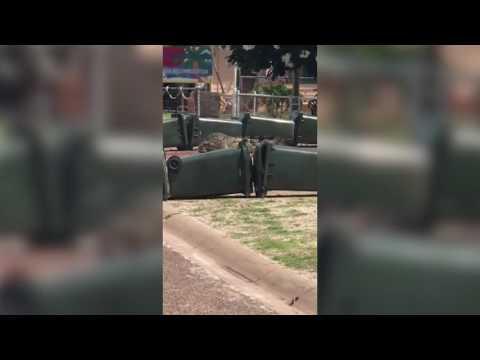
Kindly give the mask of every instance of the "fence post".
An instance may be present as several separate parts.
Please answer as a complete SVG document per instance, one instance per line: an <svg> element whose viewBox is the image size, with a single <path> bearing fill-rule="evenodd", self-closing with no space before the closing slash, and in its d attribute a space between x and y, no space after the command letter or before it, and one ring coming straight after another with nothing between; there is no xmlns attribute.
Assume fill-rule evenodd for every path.
<svg viewBox="0 0 480 360"><path fill-rule="evenodd" d="M232 108L233 118L238 118L239 114L240 95L239 95L240 93L238 89L235 89L234 93L234 97L232 103Z"/></svg>
<svg viewBox="0 0 480 360"><path fill-rule="evenodd" d="M184 95L183 91L183 87L180 87L179 90L179 96L178 94L180 101L180 109L183 114L185 112L184 105L184 100L183 95Z"/></svg>
<svg viewBox="0 0 480 360"><path fill-rule="evenodd" d="M237 112L236 116L238 117L240 116L241 108L241 93L240 89L236 90L238 91L237 104Z"/></svg>
<svg viewBox="0 0 480 360"><path fill-rule="evenodd" d="M254 91L254 97L253 108L253 112L254 116L256 114L256 110L257 96L256 97L257 93L258 92Z"/></svg>
<svg viewBox="0 0 480 360"><path fill-rule="evenodd" d="M200 117L201 115L201 108L200 110L201 103L201 99L200 90L201 89L197 88L197 116Z"/></svg>

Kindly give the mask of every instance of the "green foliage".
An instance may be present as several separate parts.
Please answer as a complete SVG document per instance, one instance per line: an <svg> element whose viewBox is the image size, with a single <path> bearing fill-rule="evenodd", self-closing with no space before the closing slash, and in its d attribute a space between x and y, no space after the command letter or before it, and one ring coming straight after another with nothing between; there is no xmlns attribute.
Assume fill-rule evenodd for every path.
<svg viewBox="0 0 480 360"><path fill-rule="evenodd" d="M350 56L358 58L381 60L404 60L420 56L427 50L428 46L422 45L345 45L326 45L321 48L333 54L345 56Z"/></svg>
<svg viewBox="0 0 480 360"><path fill-rule="evenodd" d="M292 90L288 88L285 84L269 84L265 85L259 85L255 88L258 93L279 96L291 96L292 94Z"/></svg>
<svg viewBox="0 0 480 360"><path fill-rule="evenodd" d="M280 115L288 110L289 103L288 99L280 99L272 98L262 101L266 104L267 108L268 115L275 118L280 117ZM278 96L290 96L294 93L286 85L282 84L273 84L272 83L265 85L258 85L256 88L257 93Z"/></svg>
<svg viewBox="0 0 480 360"><path fill-rule="evenodd" d="M223 48L229 47L232 52L228 59L230 63L238 65L243 70L249 72L258 72L267 69L272 69L272 80L279 76L284 76L286 72L305 66L311 66L316 63L317 45L222 45Z"/></svg>

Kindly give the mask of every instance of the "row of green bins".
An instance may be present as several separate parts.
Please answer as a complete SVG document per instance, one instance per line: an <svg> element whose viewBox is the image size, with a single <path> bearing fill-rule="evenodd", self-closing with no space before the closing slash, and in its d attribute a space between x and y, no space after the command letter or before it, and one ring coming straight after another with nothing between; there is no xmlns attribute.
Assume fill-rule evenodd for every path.
<svg viewBox="0 0 480 360"><path fill-rule="evenodd" d="M37 225L37 220L35 208L36 204L34 185L32 173L33 173L32 162L31 160L33 151L29 143L25 138L14 133L9 129L5 129L0 134L0 232L16 232L21 231L32 232Z"/></svg>
<svg viewBox="0 0 480 360"><path fill-rule="evenodd" d="M254 168L255 188L257 196L265 196L269 190L304 191L317 191L318 187L317 174L317 153L316 149L294 147L273 145L271 142L265 141L258 145L255 150L254 159Z"/></svg>
<svg viewBox="0 0 480 360"><path fill-rule="evenodd" d="M285 120L252 116L247 113L242 114L239 119L234 119L228 120L199 117L192 114L179 114L173 118L164 122L164 147L176 147L181 150L190 150L197 146L212 133L222 133L229 136L240 138L280 138L293 145L300 144L316 144L317 138L317 121L315 117L307 116L300 113L295 113L292 120Z"/></svg>
<svg viewBox="0 0 480 360"><path fill-rule="evenodd" d="M478 129L464 128L459 128L452 131L447 149L447 155L446 159L440 159L446 164L439 164L445 170L439 175L446 177L442 185L440 208L440 215L452 217L478 218L480 215L480 133Z"/></svg>
<svg viewBox="0 0 480 360"><path fill-rule="evenodd" d="M345 207L352 208L359 206L380 210L391 215L397 216L406 221L415 221L422 218L427 210L430 197L430 193L432 170L431 154L428 149L410 144L395 144L379 141L375 139L362 139L351 136L343 136L328 134L323 134L319 136L317 169L318 179L319 201L328 204L332 204L341 208Z"/></svg>
<svg viewBox="0 0 480 360"><path fill-rule="evenodd" d="M17 283L3 288L0 292L0 314L19 315L130 315L162 315L162 288L163 284L162 257L161 250L155 250L149 252L126 257L99 264L84 271L61 275L47 279Z"/></svg>
<svg viewBox="0 0 480 360"><path fill-rule="evenodd" d="M452 243L433 239L428 236L415 237L405 234L371 230L360 234L352 229L346 229L343 225L340 231L338 225L325 230L319 237L318 282L318 312L322 315L332 314L339 315L383 315L476 314L480 313L480 247L473 242L460 243L456 241Z"/></svg>
<svg viewBox="0 0 480 360"><path fill-rule="evenodd" d="M169 192L166 197L173 199L184 198L197 198L231 194L238 194L242 193L248 197L252 191L251 160L249 152L246 144L242 142L238 149L232 149L220 150L202 154L195 155L183 158L175 156L171 157L167 161Z"/></svg>
<svg viewBox="0 0 480 360"><path fill-rule="evenodd" d="M190 156L183 158L173 156L167 161L169 193L165 196L170 199L187 198L197 198L242 193L249 196L252 191L252 184L254 184L256 195L262 197L270 190L301 191L317 191L318 186L316 166L317 162L317 154L316 149L273 145L270 141L264 141L256 147L252 165L252 159L245 143L241 142L238 149L217 150L209 153Z"/></svg>

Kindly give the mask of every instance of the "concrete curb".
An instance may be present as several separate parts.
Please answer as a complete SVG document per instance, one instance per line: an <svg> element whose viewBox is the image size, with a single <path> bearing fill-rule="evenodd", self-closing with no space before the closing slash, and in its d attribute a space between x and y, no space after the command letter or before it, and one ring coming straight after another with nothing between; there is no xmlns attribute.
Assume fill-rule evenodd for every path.
<svg viewBox="0 0 480 360"><path fill-rule="evenodd" d="M168 202L164 202L163 213L164 229L178 237L197 250L202 252L213 260L220 266L229 272L246 281L256 285L305 314L316 314L316 305L317 301L315 281L302 277L297 273L281 266L241 244L227 238L219 232L191 217L178 213Z"/></svg>

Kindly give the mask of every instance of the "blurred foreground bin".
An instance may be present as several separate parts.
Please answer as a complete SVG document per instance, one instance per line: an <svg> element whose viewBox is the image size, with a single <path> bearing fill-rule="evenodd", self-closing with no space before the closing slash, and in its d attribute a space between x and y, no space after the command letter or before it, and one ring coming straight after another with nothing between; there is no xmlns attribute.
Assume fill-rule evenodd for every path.
<svg viewBox="0 0 480 360"><path fill-rule="evenodd" d="M242 193L248 196L252 193L251 160L250 155L246 145L242 142L237 149L232 149L220 150L202 154L195 155L184 158L180 158L176 156L171 157L167 162L169 190L168 197L172 199L185 198L195 198L231 194L237 194Z"/></svg>
<svg viewBox="0 0 480 360"><path fill-rule="evenodd" d="M33 171L31 158L32 156L32 148L24 138L6 130L6 131L0 134L0 232L11 232L24 231L31 232L36 227L37 221L35 209L36 204L35 199L34 183L32 175Z"/></svg>
<svg viewBox="0 0 480 360"><path fill-rule="evenodd" d="M163 288L162 257L160 249L103 263L81 272L54 276L48 279L36 280L1 289L0 294L0 314L67 315L162 315L162 294Z"/></svg>
<svg viewBox="0 0 480 360"><path fill-rule="evenodd" d="M254 157L254 168L255 188L257 196L265 196L269 190L302 191L317 191L318 187L317 178L317 150L313 149L274 145L267 140L256 146Z"/></svg>
<svg viewBox="0 0 480 360"><path fill-rule="evenodd" d="M48 127L41 130L31 130L16 138L12 137L1 141L0 166L1 176L0 199L2 203L0 210L0 227L2 231L19 231L31 234L37 244L59 245L79 232L91 230L97 226L105 225L119 211L124 211L145 201L160 201L164 186L165 160L161 143L155 137L114 135L94 136L88 131L80 129L56 127Z"/></svg>
<svg viewBox="0 0 480 360"><path fill-rule="evenodd" d="M32 128L19 131L17 135L1 141L3 149L0 156L2 160L0 196L1 203L0 210L0 220L2 231L16 231L33 235L38 243L56 243L59 239L69 237L73 232L76 183L82 183L81 177L87 172L77 172L78 160L88 153L90 137L87 133L73 129L64 129L53 127L46 127L41 130Z"/></svg>
<svg viewBox="0 0 480 360"><path fill-rule="evenodd" d="M87 228L93 228L99 225L104 224L118 212L127 210L145 202L160 202L164 187L165 165L165 157L159 139L140 136L109 135L96 138L92 145L92 155L89 163L84 163L83 172L89 174L88 180L78 186L78 195L77 217L79 221L76 227Z"/></svg>
<svg viewBox="0 0 480 360"><path fill-rule="evenodd" d="M337 206L354 208L360 206L383 211L393 215L398 215L406 221L411 221L415 222L422 218L427 210L430 193L431 175L431 160L430 153L425 149L414 145L394 144L368 139L360 139L348 136L337 136L324 134L319 136L318 153L318 179L319 201L332 204Z"/></svg>
<svg viewBox="0 0 480 360"><path fill-rule="evenodd" d="M85 182L90 175L87 169L82 168L82 164L93 156L91 149L92 136L88 131L72 128L50 126L40 130L34 131L34 144L35 152L33 177L36 185L35 189L36 193L38 225L39 226L34 235L38 243L55 244L73 236L77 220L77 215L75 210L79 200L78 187Z"/></svg>
<svg viewBox="0 0 480 360"><path fill-rule="evenodd" d="M447 155L446 164L439 164L445 171L439 175L445 177L441 198L440 213L444 216L448 216L472 218L480 218L480 133L478 129L461 128L452 132L450 143L447 150Z"/></svg>
<svg viewBox="0 0 480 360"><path fill-rule="evenodd" d="M413 238L409 235L378 231L360 235L348 230L341 231L336 228L327 230L319 237L318 302L318 314L353 315L387 315L480 314L480 248L477 244L456 242L450 243L435 241L429 238Z"/></svg>

